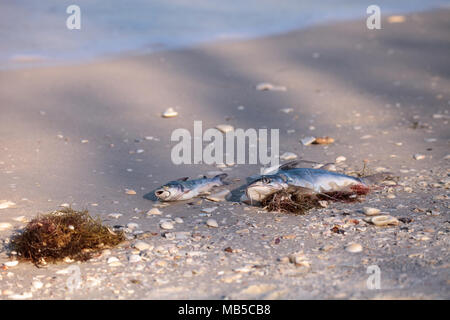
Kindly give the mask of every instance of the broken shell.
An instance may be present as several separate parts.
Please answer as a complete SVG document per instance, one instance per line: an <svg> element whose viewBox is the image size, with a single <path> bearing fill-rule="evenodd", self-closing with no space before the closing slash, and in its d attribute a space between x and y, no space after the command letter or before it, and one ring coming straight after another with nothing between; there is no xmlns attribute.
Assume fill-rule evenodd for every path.
<svg viewBox="0 0 450 320"><path fill-rule="evenodd" d="M340 163L346 161L346 157L342 156L340 156L336 158L335 163Z"/></svg>
<svg viewBox="0 0 450 320"><path fill-rule="evenodd" d="M412 157L416 160L420 160L425 159L425 155L420 154L416 154Z"/></svg>
<svg viewBox="0 0 450 320"><path fill-rule="evenodd" d="M176 117L178 114L179 113L172 108L168 108L162 115L163 118L167 118Z"/></svg>
<svg viewBox="0 0 450 320"><path fill-rule="evenodd" d="M5 209L11 207L15 205L15 203L10 201L4 200L0 200L0 209Z"/></svg>
<svg viewBox="0 0 450 320"><path fill-rule="evenodd" d="M291 152L286 152L284 153L280 156L281 161L282 160L286 160L284 161L296 159L297 157L297 155Z"/></svg>
<svg viewBox="0 0 450 320"><path fill-rule="evenodd" d="M129 195L136 195L136 191L135 191L131 189L125 189L125 193Z"/></svg>
<svg viewBox="0 0 450 320"><path fill-rule="evenodd" d="M12 228L12 225L9 223L5 222L1 222L0 225L0 231L2 231Z"/></svg>
<svg viewBox="0 0 450 320"><path fill-rule="evenodd" d="M147 213L147 215L160 215L163 213L157 208L154 208L150 209Z"/></svg>
<svg viewBox="0 0 450 320"><path fill-rule="evenodd" d="M311 144L317 139L314 137L309 136L311 137L306 137L300 140L303 145L306 146Z"/></svg>
<svg viewBox="0 0 450 320"><path fill-rule="evenodd" d="M207 226L215 228L219 227L218 226L218 224L216 220L214 219L208 219L206 223L207 225Z"/></svg>
<svg viewBox="0 0 450 320"><path fill-rule="evenodd" d="M262 91L286 91L287 89L286 87L282 86L274 86L273 84L269 83L261 83L256 86L256 88L257 90Z"/></svg>
<svg viewBox="0 0 450 320"><path fill-rule="evenodd" d="M160 226L162 229L169 230L173 229L174 227L172 223L167 221L165 221L161 223Z"/></svg>
<svg viewBox="0 0 450 320"><path fill-rule="evenodd" d="M377 226L397 225L399 224L399 221L394 217L387 215L383 215L379 216L371 217L370 222Z"/></svg>
<svg viewBox="0 0 450 320"><path fill-rule="evenodd" d="M316 138L314 142L312 143L315 144L330 144L334 142L335 140L332 138L327 136L325 137L320 137Z"/></svg>

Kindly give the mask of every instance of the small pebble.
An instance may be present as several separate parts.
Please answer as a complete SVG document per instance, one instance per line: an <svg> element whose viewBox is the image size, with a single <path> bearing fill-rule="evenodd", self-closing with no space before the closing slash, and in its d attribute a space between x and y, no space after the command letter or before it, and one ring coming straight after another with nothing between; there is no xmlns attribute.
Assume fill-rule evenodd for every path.
<svg viewBox="0 0 450 320"><path fill-rule="evenodd" d="M136 195L136 191L135 191L131 189L125 189L125 193L129 195Z"/></svg>

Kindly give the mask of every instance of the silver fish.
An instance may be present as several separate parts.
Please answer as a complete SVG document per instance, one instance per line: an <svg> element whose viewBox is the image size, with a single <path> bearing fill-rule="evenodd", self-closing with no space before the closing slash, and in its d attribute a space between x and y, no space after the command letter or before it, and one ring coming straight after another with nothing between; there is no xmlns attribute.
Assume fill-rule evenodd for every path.
<svg viewBox="0 0 450 320"><path fill-rule="evenodd" d="M223 181L228 175L224 173L225 174L219 174L212 178L207 178L205 175L203 178L197 179L188 180L188 177L183 178L173 181L169 182L161 187L155 191L155 195L159 200L164 201L173 201L186 200L191 199L199 195L206 193L214 187L223 185L226 183Z"/></svg>
<svg viewBox="0 0 450 320"><path fill-rule="evenodd" d="M292 168L293 163L289 163L279 169L275 174L263 175L248 185L246 189L246 195L249 200L254 201L262 201L268 196L274 193L282 190L293 191L312 194L317 193L327 193L341 191L350 191L355 190L370 191L370 185L386 176L386 174L382 175L375 175L363 178L359 178L320 169L300 168Z"/></svg>

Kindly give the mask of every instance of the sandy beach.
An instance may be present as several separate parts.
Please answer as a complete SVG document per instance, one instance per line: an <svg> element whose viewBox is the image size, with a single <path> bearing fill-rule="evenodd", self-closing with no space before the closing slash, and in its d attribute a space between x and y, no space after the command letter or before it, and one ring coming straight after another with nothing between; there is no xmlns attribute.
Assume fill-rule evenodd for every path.
<svg viewBox="0 0 450 320"><path fill-rule="evenodd" d="M25 262L0 269L0 299L261 299L449 299L449 203L450 35L449 31L450 9L405 15L402 23L392 23L384 16L381 30L367 30L365 20L335 23L253 40L223 41L191 48L144 55L138 54L87 63L0 71L0 199L14 202L14 206L0 210L0 223L6 223L0 231L0 265L10 260L8 246L10 236L37 214L54 210L64 203L81 210L85 208L111 226L137 224L126 243L86 262L50 264L41 269ZM303 216L264 212L259 208L237 202L236 198L247 177L259 173L260 165L211 166L202 164L175 166L171 160L171 133L179 127L192 131L195 120L201 120L205 129L226 123L236 128L276 128L280 130L280 154L291 151L301 158L322 163L334 162L341 155L347 159L336 165L341 172L360 171L366 159L370 171L389 170L400 177L398 186L372 192L362 203L330 203L327 208L313 210ZM160 208L161 215L147 215L157 203L148 195L163 183L182 177L194 177L220 171L227 173L231 182L227 189L234 190L232 200L222 202L198 201L176 203ZM378 227L364 221L363 207L375 207L403 221L398 226ZM368 267L374 265L380 268L381 289L367 288ZM302 145L299 140L308 136L330 136L336 140L332 145ZM286 91L259 91L254 88L263 81L286 87ZM67 267L79 266L81 281L78 288L70 290L73 273ZM170 106L178 112L178 117L164 119L160 115ZM174 219L172 230L160 229L161 220ZM361 244L362 251L354 254L345 249L351 243ZM141 251L133 247L138 240L149 245ZM301 257L304 264L290 263L292 255ZM218 228L206 226L208 218L217 220ZM343 231L336 233L331 230L336 226ZM131 254L140 257L130 262ZM218 207L208 213L201 210Z"/></svg>

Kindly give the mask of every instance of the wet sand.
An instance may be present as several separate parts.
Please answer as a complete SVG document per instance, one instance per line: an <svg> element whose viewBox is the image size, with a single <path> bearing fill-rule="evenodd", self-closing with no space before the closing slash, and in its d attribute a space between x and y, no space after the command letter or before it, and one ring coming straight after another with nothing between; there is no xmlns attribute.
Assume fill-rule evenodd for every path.
<svg viewBox="0 0 450 320"><path fill-rule="evenodd" d="M1 243L0 263L6 262L8 237L25 223L13 219L22 216L28 219L66 203L77 209L87 208L110 225L139 224L138 230L155 234L144 240L154 249L139 253L141 262L128 262L134 241L79 266L81 270L81 288L70 292L67 287L70 275L62 273L70 264L52 265L39 269L26 262L0 271L0 298L7 299L26 293L34 299L71 298L189 299L256 298L288 299L321 298L450 298L449 283L448 230L450 63L449 10L408 15L403 23L382 22L382 30L367 30L363 20L317 27L261 39L217 43L184 50L129 57L73 66L61 66L0 72L0 199L16 202L15 208L0 209L0 222L10 223L13 229L0 230ZM171 159L171 132L179 127L193 131L194 120L202 120L204 129L227 123L237 128L280 128L280 153L293 152L305 159L328 163L343 155L347 159L337 167L344 172L360 170L366 158L371 171L381 167L400 175L400 186L371 193L362 204L337 204L299 216L261 212L258 208L231 202L193 204L179 203L162 208L162 216L149 216L144 214L156 204L145 195L169 180L224 170L234 182L227 188L234 189L242 185L246 177L259 172L258 165L238 165L223 169L206 165L173 165ZM376 227L364 222L363 206L375 207L407 222L391 227ZM381 271L381 290L369 290L366 284L369 265L378 265ZM298 140L307 136L332 136L337 142L328 146L303 146ZM161 218L183 218L172 231L180 239L172 239L159 226ZM285 92L259 91L254 87L263 81L287 87ZM308 263L301 266L286 261L286 257L300 252ZM176 118L163 119L160 114L171 106L180 113ZM362 253L350 253L344 248L353 241L362 245ZM220 227L211 229L204 224L210 217L216 219ZM106 263L110 256L117 257L122 264L114 267ZM201 213L201 208L218 207L210 216ZM43 289L32 288L33 280L43 282ZM337 224L345 234L330 231ZM415 161L414 154L423 154L425 159ZM125 194L126 189L135 189L136 195ZM116 220L110 213L122 213ZM290 107L291 113L281 112Z"/></svg>

